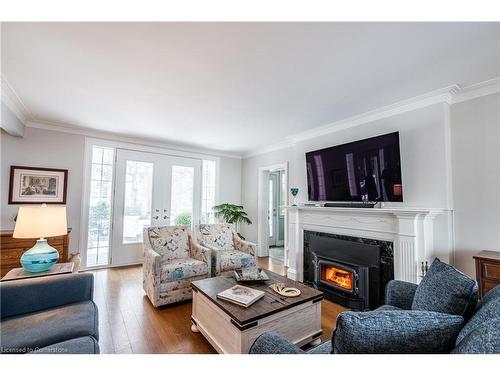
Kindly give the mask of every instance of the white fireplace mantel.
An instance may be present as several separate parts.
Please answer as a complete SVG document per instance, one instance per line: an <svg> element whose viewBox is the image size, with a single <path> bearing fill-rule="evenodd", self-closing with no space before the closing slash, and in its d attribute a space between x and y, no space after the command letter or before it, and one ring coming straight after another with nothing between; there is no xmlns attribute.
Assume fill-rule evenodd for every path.
<svg viewBox="0 0 500 375"><path fill-rule="evenodd" d="M388 241L393 242L394 256L394 271L395 279L418 283L421 262L430 261L434 256L434 220L437 215L443 214L447 210L441 209L411 208L346 208L307 206L288 206L287 211L287 224L288 228L286 246L288 265L288 277L296 280L303 281L303 234L305 230Z"/></svg>

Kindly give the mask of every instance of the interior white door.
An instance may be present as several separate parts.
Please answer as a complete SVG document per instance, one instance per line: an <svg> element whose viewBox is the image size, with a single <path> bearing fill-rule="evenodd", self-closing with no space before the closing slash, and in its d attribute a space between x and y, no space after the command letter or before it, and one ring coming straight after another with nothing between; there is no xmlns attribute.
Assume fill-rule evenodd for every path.
<svg viewBox="0 0 500 375"><path fill-rule="evenodd" d="M276 246L277 242L277 229L278 200L279 178L279 174L272 172L269 176L269 198L268 213L269 237L268 242L269 246Z"/></svg>
<svg viewBox="0 0 500 375"><path fill-rule="evenodd" d="M201 200L201 160L177 157L159 154L118 149L116 159L115 193L114 197L113 230L111 258L111 265L121 265L141 263L143 259L143 231L145 227L153 226L174 225L181 220L181 224L192 225L198 223Z"/></svg>

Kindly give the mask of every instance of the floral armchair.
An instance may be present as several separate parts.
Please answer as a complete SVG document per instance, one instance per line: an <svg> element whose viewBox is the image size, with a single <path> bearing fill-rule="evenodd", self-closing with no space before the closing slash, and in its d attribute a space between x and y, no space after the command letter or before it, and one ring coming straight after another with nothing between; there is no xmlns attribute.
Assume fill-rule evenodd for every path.
<svg viewBox="0 0 500 375"><path fill-rule="evenodd" d="M143 288L152 304L156 307L185 300L192 298L191 281L210 277L211 263L210 250L199 245L193 241L190 229L185 226L161 226L144 228L144 241Z"/></svg>
<svg viewBox="0 0 500 375"><path fill-rule="evenodd" d="M243 240L237 235L232 224L208 224L196 226L196 232L197 240L201 246L210 249L212 257L211 262L211 272L212 276L216 276L232 274L234 270L249 267L256 267L257 263L256 256L256 244Z"/></svg>

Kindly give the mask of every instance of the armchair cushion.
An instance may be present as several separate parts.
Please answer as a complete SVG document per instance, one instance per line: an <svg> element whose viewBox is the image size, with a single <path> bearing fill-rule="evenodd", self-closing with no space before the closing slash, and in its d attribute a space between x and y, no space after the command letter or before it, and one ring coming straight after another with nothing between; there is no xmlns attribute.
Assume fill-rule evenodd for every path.
<svg viewBox="0 0 500 375"><path fill-rule="evenodd" d="M174 259L167 262L162 263L161 268L161 272L160 279L161 283L166 283L184 279L198 276L208 274L209 271L207 263L202 261L191 258L185 258L181 259Z"/></svg>
<svg viewBox="0 0 500 375"><path fill-rule="evenodd" d="M90 300L73 304L37 312L30 314L22 315L2 320L1 325L1 334L2 350L25 348L31 350L51 345L75 338L86 336L92 336L97 339L98 337L98 317L97 306Z"/></svg>
<svg viewBox="0 0 500 375"><path fill-rule="evenodd" d="M250 254L235 250L227 250L225 251L216 251L216 256L220 257L220 272L225 272L237 269L249 267L255 267L256 265L255 257Z"/></svg>
<svg viewBox="0 0 500 375"><path fill-rule="evenodd" d="M478 305L476 310L474 314L471 319L467 322L459 334L457 338L457 347L465 337L484 323L488 321L492 320L496 318L500 318L500 297L499 299L500 286L498 286L488 292Z"/></svg>
<svg viewBox="0 0 500 375"><path fill-rule="evenodd" d="M462 339L459 342L452 352L452 354L496 354L500 353L500 318L496 318L484 322L470 332Z"/></svg>
<svg viewBox="0 0 500 375"><path fill-rule="evenodd" d="M226 250L234 250L234 245L233 238L234 228L232 224L206 224L204 225L199 225L198 229L197 238L200 244L209 248L221 249Z"/></svg>
<svg viewBox="0 0 500 375"><path fill-rule="evenodd" d="M147 228L148 237L153 250L161 256L161 261L168 261L172 259L188 258L190 255L190 251L189 230L187 226L163 226L159 227L153 227Z"/></svg>
<svg viewBox="0 0 500 375"><path fill-rule="evenodd" d="M415 293L418 286L419 285L399 280L392 280L387 283L386 287L385 300L385 304L397 307L403 309L407 310L411 310L413 301Z"/></svg>
<svg viewBox="0 0 500 375"><path fill-rule="evenodd" d="M436 258L423 279L416 289L412 305L412 310L420 310L433 311L457 315L468 316L472 311L477 301L477 293L478 289L476 281L449 265Z"/></svg>
<svg viewBox="0 0 500 375"><path fill-rule="evenodd" d="M454 346L456 338L463 324L463 316L427 311L395 310L396 311L345 312L339 315L337 319L337 327L332 338L333 345L335 353L347 354L362 353L366 354L375 353L449 353Z"/></svg>
<svg viewBox="0 0 500 375"><path fill-rule="evenodd" d="M250 349L250 354L305 354L305 352L298 347L281 336L275 333L271 332L266 332L258 337L255 341Z"/></svg>
<svg viewBox="0 0 500 375"><path fill-rule="evenodd" d="M0 302L2 320L11 316L15 316L75 303L92 300L94 280L92 273L80 273L78 274L67 274L33 278L21 280L2 282L0 288L1 304Z"/></svg>

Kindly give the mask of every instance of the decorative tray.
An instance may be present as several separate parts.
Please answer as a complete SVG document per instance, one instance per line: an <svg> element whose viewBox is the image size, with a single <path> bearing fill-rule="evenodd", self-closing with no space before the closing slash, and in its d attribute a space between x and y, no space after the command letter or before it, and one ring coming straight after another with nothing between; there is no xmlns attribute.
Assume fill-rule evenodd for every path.
<svg viewBox="0 0 500 375"><path fill-rule="evenodd" d="M270 280L266 273L265 273L263 269L259 268L253 268L251 269L239 269L234 271L234 276L237 282L246 283L257 283L266 281Z"/></svg>

